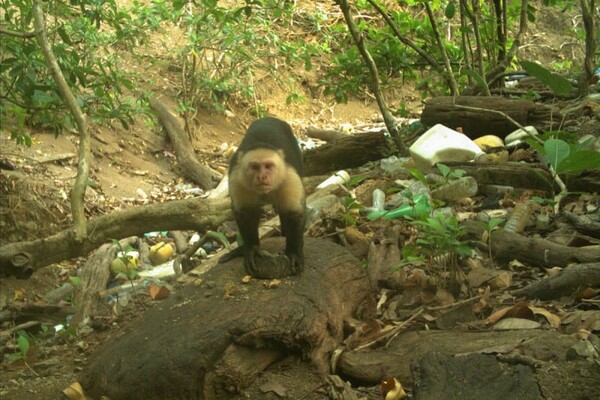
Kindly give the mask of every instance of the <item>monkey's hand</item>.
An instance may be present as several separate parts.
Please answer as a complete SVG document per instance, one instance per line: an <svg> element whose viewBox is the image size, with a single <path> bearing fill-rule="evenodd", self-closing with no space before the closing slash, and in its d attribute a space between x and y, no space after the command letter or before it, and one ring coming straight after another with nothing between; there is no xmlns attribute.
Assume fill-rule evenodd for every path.
<svg viewBox="0 0 600 400"><path fill-rule="evenodd" d="M288 262L291 270L293 274L298 274L302 272L304 268L304 257L301 255L296 254L292 253L286 253L285 256L286 261Z"/></svg>

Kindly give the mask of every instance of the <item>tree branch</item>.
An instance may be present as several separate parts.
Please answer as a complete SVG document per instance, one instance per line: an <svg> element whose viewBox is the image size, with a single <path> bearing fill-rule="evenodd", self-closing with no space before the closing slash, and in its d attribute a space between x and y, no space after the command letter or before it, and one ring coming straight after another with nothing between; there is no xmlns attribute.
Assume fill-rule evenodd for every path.
<svg viewBox="0 0 600 400"><path fill-rule="evenodd" d="M345 19L353 39L365 63L371 74L372 79L371 84L371 90L375 97L387 128L390 134L398 148L401 155L409 155L408 149L400 136L395 119L387 107L381 91L378 71L375 63L365 46L364 39L359 31L352 18L347 0L335 0L340 7Z"/></svg>
<svg viewBox="0 0 600 400"><path fill-rule="evenodd" d="M437 43L442 57L448 82L451 90L451 94L454 96L458 95L459 91L456 81L454 78L453 71L444 45L441 37L438 30L436 21L431 8L428 2L424 2L424 4Z"/></svg>
<svg viewBox="0 0 600 400"><path fill-rule="evenodd" d="M89 174L90 142L90 136L88 130L87 123L83 114L60 69L60 67L51 47L46 34L45 23L41 0L34 0L32 12L33 11L35 31L40 47L56 83L61 96L75 119L80 137L79 143L78 166L76 179L71 192L71 208L73 216L73 221L76 240L82 241L87 237L86 226L86 220L84 208L84 197Z"/></svg>
<svg viewBox="0 0 600 400"><path fill-rule="evenodd" d="M443 72L443 68L434 58L421 48L414 42L410 39L403 35L397 28L393 22L383 8L373 0L367 0L379 13L384 19L387 24L393 32L396 37L404 44L411 48L433 68L438 71Z"/></svg>

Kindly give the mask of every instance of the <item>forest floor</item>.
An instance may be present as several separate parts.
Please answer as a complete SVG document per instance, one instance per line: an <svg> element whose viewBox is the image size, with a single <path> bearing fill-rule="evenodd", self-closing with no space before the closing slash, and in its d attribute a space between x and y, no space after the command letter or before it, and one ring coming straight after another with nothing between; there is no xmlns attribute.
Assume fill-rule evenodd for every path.
<svg viewBox="0 0 600 400"><path fill-rule="evenodd" d="M2 201L0 228L2 244L45 237L63 229L70 224L70 208L68 194L76 173L77 136L66 134L57 136L46 132L30 132L34 144L29 148L17 146L4 129L0 133L0 159L9 161L16 166L14 176L7 175L4 170L0 176L1 196L10 201ZM90 179L96 184L88 189L86 209L90 218L142 203L161 201L179 197L176 186L184 182L177 170L168 137L157 125L148 124L148 117L141 116L129 131L117 126L91 126L93 159ZM155 302L147 295L137 297L105 330L93 332L83 337L67 332L55 336L54 342L44 341L44 346L37 346L34 341L25 361L1 362L0 398L18 400L63 398L62 390L78 380L79 375L99 345L131 328ZM359 125L381 119L376 103L370 99L352 99L346 104L336 104L333 99L306 93L305 103L289 106L284 102L289 90L266 80L258 93L270 114L287 120L302 138L307 127L337 128L342 124ZM581 43L570 34L573 21L558 10L541 8L520 51L521 57L548 65L555 62L581 59ZM236 110L236 116L227 116L214 112L200 111L197 116L196 136L193 144L199 159L206 161L212 167L223 172L227 162L223 149L238 143L252 118L243 110ZM34 303L47 293L69 280L86 261L83 257L41 268L25 281L10 277L1 279L0 310L13 302ZM130 65L132 69L145 70L145 90L152 91L174 109L178 80L168 66ZM418 117L422 107L419 94L410 84L394 93L393 103L405 102L412 115ZM155 37L147 49L149 55L172 52L166 37ZM310 373L306 373L304 394L319 386L319 380ZM284 369L289 372L299 367L292 360ZM305 71L290 71L290 74L305 74ZM48 323L58 324L49 317Z"/></svg>

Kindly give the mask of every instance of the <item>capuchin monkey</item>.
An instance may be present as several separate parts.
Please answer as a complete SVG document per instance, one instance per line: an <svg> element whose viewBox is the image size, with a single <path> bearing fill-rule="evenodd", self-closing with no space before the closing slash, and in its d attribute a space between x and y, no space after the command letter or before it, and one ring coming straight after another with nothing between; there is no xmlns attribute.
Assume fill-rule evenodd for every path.
<svg viewBox="0 0 600 400"><path fill-rule="evenodd" d="M281 232L286 238L285 255L289 261L293 274L302 272L304 265L304 231L306 215L305 192L301 178L303 168L300 148L288 123L273 117L265 117L252 123L230 161L228 176L229 180L229 190L233 211L244 245L221 258L221 262L226 261L242 253L244 257L244 267L249 275L255 276L258 271L254 256L259 252L259 238L258 229L262 205L272 204L280 218Z"/></svg>

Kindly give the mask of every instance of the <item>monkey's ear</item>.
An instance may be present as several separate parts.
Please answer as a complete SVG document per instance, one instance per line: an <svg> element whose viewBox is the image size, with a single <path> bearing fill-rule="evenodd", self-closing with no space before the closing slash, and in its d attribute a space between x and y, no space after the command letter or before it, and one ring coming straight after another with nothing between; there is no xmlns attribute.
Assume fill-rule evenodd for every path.
<svg viewBox="0 0 600 400"><path fill-rule="evenodd" d="M278 149L277 152L282 159L285 160L285 155L283 149Z"/></svg>

